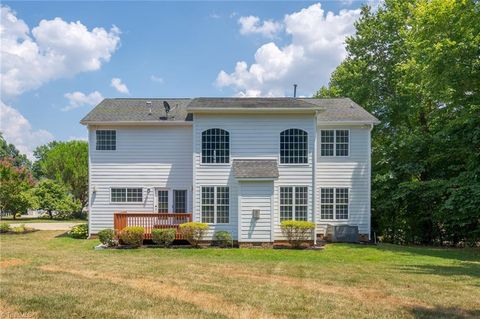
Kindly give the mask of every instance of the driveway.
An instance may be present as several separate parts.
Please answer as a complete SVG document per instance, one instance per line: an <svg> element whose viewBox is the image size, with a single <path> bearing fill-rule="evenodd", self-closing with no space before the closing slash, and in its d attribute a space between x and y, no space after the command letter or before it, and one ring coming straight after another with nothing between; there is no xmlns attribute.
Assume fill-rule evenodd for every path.
<svg viewBox="0 0 480 319"><path fill-rule="evenodd" d="M27 227L32 228L39 230L69 230L74 226L79 224L81 223L78 223L60 222L62 223L25 223L23 224ZM20 224L10 224L11 227L16 227L22 225Z"/></svg>

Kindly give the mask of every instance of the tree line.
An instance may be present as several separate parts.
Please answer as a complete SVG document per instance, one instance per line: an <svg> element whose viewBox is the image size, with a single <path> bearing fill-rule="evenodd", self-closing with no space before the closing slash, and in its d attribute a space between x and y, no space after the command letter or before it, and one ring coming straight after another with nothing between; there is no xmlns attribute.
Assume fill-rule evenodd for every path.
<svg viewBox="0 0 480 319"><path fill-rule="evenodd" d="M362 8L360 19L355 23L356 33L346 39L347 58L333 72L328 86L320 88L316 97L349 97L377 116L381 122L372 133L372 228L387 241L398 243L433 244L477 244L480 239L480 2L471 0L409 0L399 1L387 0L375 11L366 6Z"/></svg>
<svg viewBox="0 0 480 319"><path fill-rule="evenodd" d="M2 215L11 213L14 218L30 209L44 210L50 217L63 219L72 218L85 218L84 210L88 203L88 143L83 141L54 142L38 147L34 152L35 161L32 163L11 144L7 143L0 133L0 208Z"/></svg>

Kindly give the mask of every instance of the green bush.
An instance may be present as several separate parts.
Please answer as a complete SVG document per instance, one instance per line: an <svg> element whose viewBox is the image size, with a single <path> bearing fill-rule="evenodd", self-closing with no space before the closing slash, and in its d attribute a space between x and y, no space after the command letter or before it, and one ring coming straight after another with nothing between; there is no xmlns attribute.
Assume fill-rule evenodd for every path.
<svg viewBox="0 0 480 319"><path fill-rule="evenodd" d="M15 218L17 219L22 217L22 214L19 212L15 214Z"/></svg>
<svg viewBox="0 0 480 319"><path fill-rule="evenodd" d="M190 222L182 224L179 225L179 229L181 233L187 241L189 241L194 247L198 247L199 242L202 240L209 226L205 223L195 222Z"/></svg>
<svg viewBox="0 0 480 319"><path fill-rule="evenodd" d="M233 239L231 234L227 231L216 231L214 235L214 241L221 247L232 247L233 245Z"/></svg>
<svg viewBox="0 0 480 319"><path fill-rule="evenodd" d="M168 228L166 229L153 229L152 232L152 239L154 243L167 247L171 245L175 239L176 235L176 229L174 228Z"/></svg>
<svg viewBox="0 0 480 319"><path fill-rule="evenodd" d="M121 243L127 245L135 246L137 247L142 245L144 237L144 227L138 226L128 226L126 227L120 231L119 235L120 241Z"/></svg>
<svg viewBox="0 0 480 319"><path fill-rule="evenodd" d="M15 233L22 233L26 232L27 229L24 224L19 225L21 226L13 227L11 230Z"/></svg>
<svg viewBox="0 0 480 319"><path fill-rule="evenodd" d="M115 237L115 233L114 230L110 229L104 229L99 232L98 233L98 237L101 243L105 245L110 247L115 246L117 245L117 241Z"/></svg>
<svg viewBox="0 0 480 319"><path fill-rule="evenodd" d="M314 222L289 220L287 221L281 221L281 229L283 234L287 239L291 246L295 248L299 248L302 244L304 242L309 239L315 226Z"/></svg>
<svg viewBox="0 0 480 319"><path fill-rule="evenodd" d="M0 226L0 233L8 233L11 229L9 224L7 223L1 223Z"/></svg>
<svg viewBox="0 0 480 319"><path fill-rule="evenodd" d="M73 226L71 230L69 231L68 235L73 238L82 239L86 239L88 236L88 224L82 224L74 226Z"/></svg>

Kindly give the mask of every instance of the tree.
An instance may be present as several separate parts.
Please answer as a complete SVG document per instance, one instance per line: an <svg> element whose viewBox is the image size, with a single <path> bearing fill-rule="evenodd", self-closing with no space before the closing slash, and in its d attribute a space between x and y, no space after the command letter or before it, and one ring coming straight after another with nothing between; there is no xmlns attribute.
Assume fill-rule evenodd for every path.
<svg viewBox="0 0 480 319"><path fill-rule="evenodd" d="M35 184L29 170L24 167L16 167L16 160L9 158L4 158L0 160L0 206L1 212L9 212L13 214L13 219L18 212L22 213L26 212L28 208L35 208L36 204L34 199L29 191L29 189Z"/></svg>
<svg viewBox="0 0 480 319"><path fill-rule="evenodd" d="M12 162L14 166L19 167L30 167L31 165L30 161L27 159L26 155L20 153L13 144L11 144L7 143L5 139L3 137L2 133L0 131L0 160L3 159L9 158Z"/></svg>
<svg viewBox="0 0 480 319"><path fill-rule="evenodd" d="M36 160L33 164L32 167L32 172L34 176L36 179L40 179L45 176L43 175L42 168L42 163L44 163L46 156L46 154L56 146L60 143L57 141L52 141L47 144L39 146L34 150L33 154Z"/></svg>
<svg viewBox="0 0 480 319"><path fill-rule="evenodd" d="M372 226L388 240L403 243L474 243L480 239L480 138L480 20L479 15L480 3L475 1L436 0L402 1L387 0L375 13L367 7L362 8L361 18L355 23L356 33L346 40L348 56L333 73L328 87L320 88L317 97L348 96L376 115L382 121L372 133Z"/></svg>
<svg viewBox="0 0 480 319"><path fill-rule="evenodd" d="M71 196L63 185L52 180L44 179L39 182L32 192L37 199L38 203L38 208L47 211L51 219L53 218L53 213L56 212L59 217L67 217L71 213L81 210L81 204Z"/></svg>
<svg viewBox="0 0 480 319"><path fill-rule="evenodd" d="M34 166L38 176L49 178L65 185L68 191L71 192L75 199L79 200L83 208L88 204L88 146L87 142L81 141L71 141L67 142L54 142L36 149L35 154L38 159Z"/></svg>

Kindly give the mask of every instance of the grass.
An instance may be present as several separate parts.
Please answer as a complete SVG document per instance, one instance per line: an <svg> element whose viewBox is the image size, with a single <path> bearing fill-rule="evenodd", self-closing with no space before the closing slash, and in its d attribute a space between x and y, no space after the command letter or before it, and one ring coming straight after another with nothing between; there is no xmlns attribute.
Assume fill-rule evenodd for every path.
<svg viewBox="0 0 480 319"><path fill-rule="evenodd" d="M15 219L14 219L10 216L8 217L3 217L0 219L0 223L16 224L29 223L85 223L89 222L87 220L75 219L67 219L69 220L59 219L42 218L36 217L23 217Z"/></svg>
<svg viewBox="0 0 480 319"><path fill-rule="evenodd" d="M370 246L340 244L330 245L323 251L303 251L256 249L152 249L94 251L96 240L77 240L61 236L60 232L41 231L30 234L12 236L0 235L1 252L0 271L0 307L4 313L24 314L39 318L282 318L472 318L480 317L480 251L473 249L448 249L401 247L392 245Z"/></svg>

